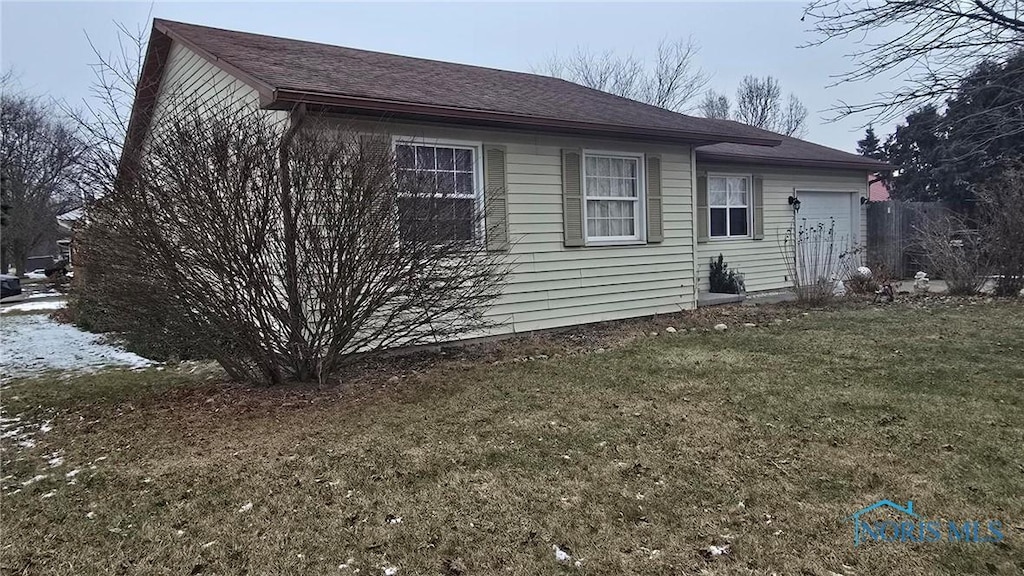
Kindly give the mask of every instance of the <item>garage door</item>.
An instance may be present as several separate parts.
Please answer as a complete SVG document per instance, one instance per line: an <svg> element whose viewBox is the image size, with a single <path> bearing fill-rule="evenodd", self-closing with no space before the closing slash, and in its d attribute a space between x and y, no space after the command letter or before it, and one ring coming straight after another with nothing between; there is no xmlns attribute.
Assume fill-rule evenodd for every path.
<svg viewBox="0 0 1024 576"><path fill-rule="evenodd" d="M803 279L809 280L817 276L825 276L830 279L836 275L840 256L856 243L856 232L859 222L854 213L855 194L840 192L799 191L798 196L801 203L797 218L797 224L803 244L798 251L798 261ZM830 243L828 230L835 229ZM829 253L831 251L831 268L827 265Z"/></svg>

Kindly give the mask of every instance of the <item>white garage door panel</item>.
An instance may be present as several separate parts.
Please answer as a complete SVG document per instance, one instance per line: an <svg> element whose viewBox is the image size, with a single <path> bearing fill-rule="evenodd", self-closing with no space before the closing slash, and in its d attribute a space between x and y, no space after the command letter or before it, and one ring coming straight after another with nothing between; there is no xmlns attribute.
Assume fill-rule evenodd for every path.
<svg viewBox="0 0 1024 576"><path fill-rule="evenodd" d="M838 267L839 257L858 241L854 233L860 223L854 217L853 206L854 194L845 192L829 192L802 191L797 194L801 202L797 218L797 225L799 230L810 230L821 226L824 234L810 234L809 237L820 239L823 243L818 254L827 253L827 232L834 224L833 267ZM809 278L811 270L803 270L803 277ZM833 270L829 276L834 276L837 270ZM808 253L802 249L801 253Z"/></svg>
<svg viewBox="0 0 1024 576"><path fill-rule="evenodd" d="M843 250L855 242L853 235L852 201L850 193L824 192L799 192L799 197L801 204L797 217L799 228L822 226L827 231L834 221L836 242Z"/></svg>

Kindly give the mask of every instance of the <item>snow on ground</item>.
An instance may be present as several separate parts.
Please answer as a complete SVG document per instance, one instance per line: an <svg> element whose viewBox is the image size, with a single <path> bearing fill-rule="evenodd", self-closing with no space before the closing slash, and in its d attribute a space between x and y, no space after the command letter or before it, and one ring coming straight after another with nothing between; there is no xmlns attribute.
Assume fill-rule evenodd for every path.
<svg viewBox="0 0 1024 576"><path fill-rule="evenodd" d="M0 308L0 314L15 312L51 311L63 308L67 305L64 300L51 300L53 301L29 302L24 302L10 305Z"/></svg>
<svg viewBox="0 0 1024 576"><path fill-rule="evenodd" d="M139 368L151 365L151 361L119 348L102 342L102 337L79 330L72 325L55 322L43 314L18 314L5 316L0 323L0 375L5 378L33 376L47 370L94 371L104 367L120 367Z"/></svg>
<svg viewBox="0 0 1024 576"><path fill-rule="evenodd" d="M62 295L60 293L54 290L48 290L46 291L33 293L28 295L26 299L31 299L48 298L59 297Z"/></svg>

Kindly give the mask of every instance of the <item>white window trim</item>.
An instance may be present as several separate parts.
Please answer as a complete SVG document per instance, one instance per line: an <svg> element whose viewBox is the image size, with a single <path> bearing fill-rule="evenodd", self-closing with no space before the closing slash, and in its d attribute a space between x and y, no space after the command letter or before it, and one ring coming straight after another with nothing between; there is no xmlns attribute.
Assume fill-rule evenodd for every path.
<svg viewBox="0 0 1024 576"><path fill-rule="evenodd" d="M617 246L646 244L646 174L645 157L644 153L617 151L584 149L581 158L581 186L583 194L583 226L586 246ZM592 197L587 195L586 178L586 160L587 156L615 157L637 159L637 185L636 210L634 214L634 219L636 234L632 236L600 237L594 237L590 236L588 224L587 205L589 200L624 200L616 197Z"/></svg>
<svg viewBox="0 0 1024 576"><path fill-rule="evenodd" d="M752 231L752 223L753 211L752 207L753 195L753 175L742 173L726 173L722 172L712 173L707 173L708 185L708 209L707 213L708 237L709 241L723 241L748 240L753 238ZM710 200L711 199L710 180L713 178L745 178L747 181L747 202L746 206L747 214L747 234L743 235L734 235L716 236L712 235L712 208L732 208L732 206L713 205ZM727 211L726 225L728 231L729 225L728 212Z"/></svg>
<svg viewBox="0 0 1024 576"><path fill-rule="evenodd" d="M392 139L392 153L397 155L397 145L448 147L468 149L473 150L474 189L475 207L482 212L485 208L484 201L483 147L483 142L452 139L436 139L395 135ZM485 218L481 218L477 225L477 229L474 235L474 242L485 243L486 225Z"/></svg>

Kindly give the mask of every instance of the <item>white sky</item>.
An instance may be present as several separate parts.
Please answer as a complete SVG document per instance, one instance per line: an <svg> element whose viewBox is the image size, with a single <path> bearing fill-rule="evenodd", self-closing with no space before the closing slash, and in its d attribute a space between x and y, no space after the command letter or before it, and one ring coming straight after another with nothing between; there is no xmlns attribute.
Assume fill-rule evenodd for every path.
<svg viewBox="0 0 1024 576"><path fill-rule="evenodd" d="M845 54L856 48L852 40L810 48L797 48L815 37L807 30L809 23L801 22L803 2L639 3L382 3L124 2L3 2L0 6L0 59L4 70L14 69L23 90L77 103L87 96L92 74L89 65L94 59L85 34L104 52L116 51L115 21L149 30L148 16L226 28L414 56L523 71L546 60L553 52L569 53L581 44L595 51L610 50L642 56L652 55L659 39L693 36L702 49L697 62L713 75L711 87L732 95L744 74L772 75L780 79L785 92L794 92L809 109L807 140L853 152L867 118L849 118L833 123L825 122L826 110L840 99L855 102L870 100L876 93L893 89L896 81L882 76L860 84L826 88L833 76L846 71L851 64ZM892 131L892 125L877 125L880 138Z"/></svg>

